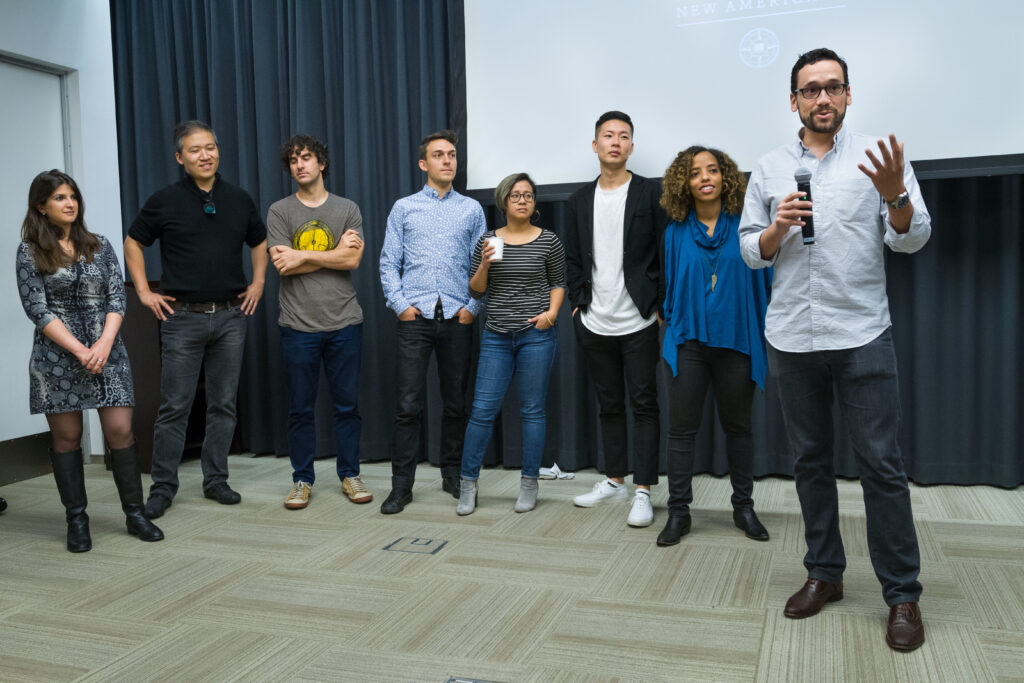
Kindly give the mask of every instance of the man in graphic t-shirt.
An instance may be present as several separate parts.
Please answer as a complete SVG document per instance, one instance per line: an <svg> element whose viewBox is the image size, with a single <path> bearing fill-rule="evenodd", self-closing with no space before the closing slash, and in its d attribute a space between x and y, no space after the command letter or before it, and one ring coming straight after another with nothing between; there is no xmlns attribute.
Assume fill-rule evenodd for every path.
<svg viewBox="0 0 1024 683"><path fill-rule="evenodd" d="M281 276L279 323L284 364L291 400L288 418L288 450L293 469L293 486L284 503L287 509L306 508L315 479L314 460L316 442L314 415L321 364L325 370L332 399L337 472L344 494L354 503L368 503L373 497L360 479L359 445L362 421L357 406L362 333L362 315L350 273L359 266L363 252L361 215L356 203L327 191L323 182L329 171L328 149L322 142L308 135L295 135L283 145L280 158L298 185L298 192L272 204L267 217L269 253L273 264Z"/></svg>
<svg viewBox="0 0 1024 683"><path fill-rule="evenodd" d="M594 486L592 492L575 497L574 504L585 507L629 499L625 476L629 472L625 400L628 389L633 417L634 483L637 487L626 523L641 528L654 522L649 487L657 483L660 424L655 373L659 357L659 308L665 295L658 251L660 238L669 220L659 204L660 184L626 170L626 163L633 150L633 124L628 114L610 110L597 119L592 147L600 162L601 176L576 192L569 200L565 244L568 287L577 339L582 348L599 403L606 478Z"/></svg>

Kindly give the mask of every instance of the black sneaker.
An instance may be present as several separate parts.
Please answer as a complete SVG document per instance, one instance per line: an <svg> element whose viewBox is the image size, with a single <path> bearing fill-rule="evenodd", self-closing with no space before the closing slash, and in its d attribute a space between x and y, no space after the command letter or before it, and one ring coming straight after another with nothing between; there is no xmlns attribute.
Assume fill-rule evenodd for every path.
<svg viewBox="0 0 1024 683"><path fill-rule="evenodd" d="M241 501L241 496L236 491L232 490L226 482L220 482L203 491L205 497L216 501L221 504L227 505L236 504Z"/></svg>
<svg viewBox="0 0 1024 683"><path fill-rule="evenodd" d="M171 500L163 496L156 494L151 494L146 502L144 514L149 519L155 519L163 516L165 510L171 506Z"/></svg>
<svg viewBox="0 0 1024 683"><path fill-rule="evenodd" d="M380 509L382 514L395 514L401 512L407 504L412 501L412 494L411 490L402 488L394 488L382 504Z"/></svg>

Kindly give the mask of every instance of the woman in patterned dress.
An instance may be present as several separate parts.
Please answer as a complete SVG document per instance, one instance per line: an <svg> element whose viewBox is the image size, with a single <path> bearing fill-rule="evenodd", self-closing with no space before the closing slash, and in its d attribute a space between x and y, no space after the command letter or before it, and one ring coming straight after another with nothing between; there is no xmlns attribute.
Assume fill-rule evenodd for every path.
<svg viewBox="0 0 1024 683"><path fill-rule="evenodd" d="M82 450L82 410L97 408L111 457L111 465L129 532L145 541L160 541L164 534L143 515L142 484L131 423L134 398L129 359L118 333L126 306L123 279L117 257L106 238L89 232L84 224L84 203L74 179L56 169L39 174L32 182L16 260L17 280L23 306L35 329L30 365L30 413L45 413L53 441L50 457L60 497L66 511L68 551L81 553L91 549Z"/></svg>

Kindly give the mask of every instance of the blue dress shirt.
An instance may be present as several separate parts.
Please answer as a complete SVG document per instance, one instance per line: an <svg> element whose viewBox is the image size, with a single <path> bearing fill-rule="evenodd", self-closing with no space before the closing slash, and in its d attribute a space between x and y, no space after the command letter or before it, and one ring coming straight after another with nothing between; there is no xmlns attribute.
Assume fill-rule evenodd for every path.
<svg viewBox="0 0 1024 683"><path fill-rule="evenodd" d="M436 303L440 298L444 317L452 318L462 306L476 317L482 303L469 295L470 265L474 246L486 230L485 216L479 203L450 189L442 198L435 189L426 184L418 193L400 199L395 203L387 221L386 233L379 263L381 283L388 307L398 315L414 305L425 318L433 319Z"/></svg>
<svg viewBox="0 0 1024 683"><path fill-rule="evenodd" d="M891 325L886 286L884 247L903 253L914 253L926 243L931 233L931 221L910 163L905 163L904 180L914 211L908 232L899 234L888 221L888 206L865 174L858 169L858 163L870 164L864 150L871 149L877 153L877 138L842 129L834 137L834 146L820 160L798 139L763 156L753 171L748 184L739 232L742 257L752 269L774 266L772 296L767 311L765 337L778 350L795 353L856 348L876 338ZM762 260L759 243L760 234L774 221L779 203L797 187L793 172L801 165L811 170L815 245L803 245L800 226L791 226L773 259Z"/></svg>

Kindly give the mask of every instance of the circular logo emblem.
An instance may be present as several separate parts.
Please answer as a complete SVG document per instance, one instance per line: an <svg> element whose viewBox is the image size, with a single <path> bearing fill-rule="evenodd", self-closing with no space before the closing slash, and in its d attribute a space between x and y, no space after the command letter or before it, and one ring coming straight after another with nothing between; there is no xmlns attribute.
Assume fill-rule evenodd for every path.
<svg viewBox="0 0 1024 683"><path fill-rule="evenodd" d="M765 68L774 62L780 52L780 42L778 36L771 30L764 28L755 28L746 33L742 38L739 45L739 55L741 59L749 68Z"/></svg>
<svg viewBox="0 0 1024 683"><path fill-rule="evenodd" d="M314 219L302 225L293 236L293 249L300 250L329 251L335 247L333 234L327 225L318 220Z"/></svg>

